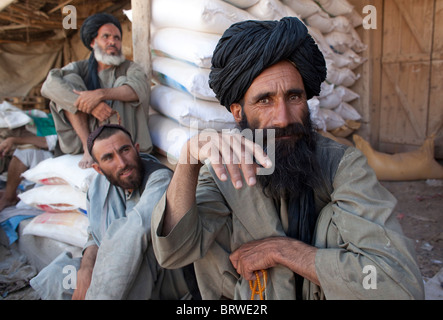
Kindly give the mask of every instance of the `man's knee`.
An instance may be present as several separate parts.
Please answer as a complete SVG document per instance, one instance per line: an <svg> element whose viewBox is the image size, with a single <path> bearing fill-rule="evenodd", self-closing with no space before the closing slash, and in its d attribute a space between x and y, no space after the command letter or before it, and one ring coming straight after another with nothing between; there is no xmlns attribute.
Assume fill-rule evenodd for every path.
<svg viewBox="0 0 443 320"><path fill-rule="evenodd" d="M75 73L71 73L64 76L63 78L71 87L73 89L80 91L86 91L87 89L83 79L79 75Z"/></svg>

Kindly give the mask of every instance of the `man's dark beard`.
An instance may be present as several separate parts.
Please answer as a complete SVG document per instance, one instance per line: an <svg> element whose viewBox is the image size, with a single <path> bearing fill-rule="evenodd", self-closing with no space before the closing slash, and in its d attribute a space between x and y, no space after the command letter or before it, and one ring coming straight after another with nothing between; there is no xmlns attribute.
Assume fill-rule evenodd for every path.
<svg viewBox="0 0 443 320"><path fill-rule="evenodd" d="M298 196L308 189L314 189L320 182L320 168L317 161L315 153L316 145L316 139L309 113L307 112L302 123L293 123L284 128L266 128L275 130L275 169L273 173L269 175L258 175L257 179L263 188L264 193L268 196L276 200L280 200L281 196L288 198L298 198ZM250 128L244 113L243 119L240 125L241 129L247 128L252 129L253 133L255 128ZM266 145L271 142L266 141L266 130L264 130L264 151L267 152L268 148ZM292 137L288 139L276 139L280 137ZM273 155L268 154L272 160Z"/></svg>
<svg viewBox="0 0 443 320"><path fill-rule="evenodd" d="M123 181L113 176L112 173L107 173L102 170L103 173L108 180L112 185L120 187L125 190L131 190L139 188L143 180L144 175L143 164L141 159L138 155L137 160L137 164L134 166L127 165L126 167L121 170L120 170L115 174L118 178L122 172L127 169L133 167L135 167L135 172L138 173L129 180Z"/></svg>

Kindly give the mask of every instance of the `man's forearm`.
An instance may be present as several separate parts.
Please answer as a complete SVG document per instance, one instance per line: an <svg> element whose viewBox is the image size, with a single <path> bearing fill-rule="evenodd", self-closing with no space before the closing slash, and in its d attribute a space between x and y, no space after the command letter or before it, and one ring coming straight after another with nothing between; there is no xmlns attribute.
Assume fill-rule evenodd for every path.
<svg viewBox="0 0 443 320"><path fill-rule="evenodd" d="M83 254L80 268L91 269L91 271L94 267L97 255L98 250L98 246L94 245L90 245L92 246L87 247L84 252Z"/></svg>
<svg viewBox="0 0 443 320"><path fill-rule="evenodd" d="M11 137L12 140L13 138L13 143L17 145L27 144L31 144L39 148L44 149L48 149L47 141L46 141L45 137L33 136L25 136L23 137Z"/></svg>
<svg viewBox="0 0 443 320"><path fill-rule="evenodd" d="M186 148L186 152L182 152L180 160L176 167L170 184L167 190L166 197L167 200L165 218L163 224L162 234L167 235L193 205L195 201L196 190L198 179L199 171L202 165L200 162L193 164L197 160L191 161L189 153Z"/></svg>
<svg viewBox="0 0 443 320"><path fill-rule="evenodd" d="M127 85L123 85L123 86L112 88L108 88L98 89L101 91L102 95L102 101L107 100L116 100L126 102L138 101L140 99L139 98L136 93L131 87Z"/></svg>

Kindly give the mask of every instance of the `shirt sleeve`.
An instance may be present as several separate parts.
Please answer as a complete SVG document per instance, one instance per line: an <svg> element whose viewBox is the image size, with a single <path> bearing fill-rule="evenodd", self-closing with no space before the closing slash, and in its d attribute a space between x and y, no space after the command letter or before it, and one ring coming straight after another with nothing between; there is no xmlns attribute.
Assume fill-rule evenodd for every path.
<svg viewBox="0 0 443 320"><path fill-rule="evenodd" d="M366 159L359 151L352 148L344 156L340 163L333 182L333 190L331 203L324 208L321 214L329 215L331 220L327 231L323 230L326 234L325 242L328 248L318 250L316 255L315 266L320 283L327 299L400 299L423 298L423 282L415 258L415 250L412 241L404 235L398 222L393 214L393 210L396 204L396 200L378 181L373 171L368 165Z"/></svg>

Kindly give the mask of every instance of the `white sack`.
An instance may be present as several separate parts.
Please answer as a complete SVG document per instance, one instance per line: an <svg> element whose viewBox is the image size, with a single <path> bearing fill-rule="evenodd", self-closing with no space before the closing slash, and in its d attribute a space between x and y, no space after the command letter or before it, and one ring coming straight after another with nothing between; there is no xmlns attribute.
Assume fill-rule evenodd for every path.
<svg viewBox="0 0 443 320"><path fill-rule="evenodd" d="M259 0L224 0L224 1L233 5L239 8L244 9L245 9L252 6L256 4Z"/></svg>
<svg viewBox="0 0 443 320"><path fill-rule="evenodd" d="M315 96L307 101L310 113L310 117L313 124L316 129L319 130L326 131L326 124L323 117L320 113L320 110L319 101Z"/></svg>
<svg viewBox="0 0 443 320"><path fill-rule="evenodd" d="M344 119L338 114L332 110L330 109L320 108L319 111L319 115L325 122L327 132L338 128L342 126L346 123Z"/></svg>
<svg viewBox="0 0 443 320"><path fill-rule="evenodd" d="M183 145L193 136L198 133L198 130L191 128L182 126L176 121L160 114L151 114L149 118L149 126L151 138L154 145L165 153L167 154L168 159L172 164L176 163Z"/></svg>
<svg viewBox="0 0 443 320"><path fill-rule="evenodd" d="M258 3L247 9L247 12L251 14L260 20L279 20L285 17L291 16L294 17L298 17L297 13L288 6L284 4L278 0L259 0Z"/></svg>
<svg viewBox="0 0 443 320"><path fill-rule="evenodd" d="M339 68L334 65L333 61L331 61L327 59L324 60L326 60L327 68L327 74L326 81L327 81L338 86L341 85L346 87L350 87L351 86L360 78L360 74L355 74L351 69L347 68Z"/></svg>
<svg viewBox="0 0 443 320"><path fill-rule="evenodd" d="M205 68L210 68L213 52L221 36L216 34L195 31L179 28L163 28L155 31L152 36L151 41L151 48L153 51L154 55L163 56L186 61L193 64L198 67Z"/></svg>
<svg viewBox="0 0 443 320"><path fill-rule="evenodd" d="M339 86L334 89L341 95L343 101L345 102L349 102L354 100L361 97L360 96L360 95L348 88L343 86Z"/></svg>
<svg viewBox="0 0 443 320"><path fill-rule="evenodd" d="M255 18L247 12L228 3L221 0L152 0L152 23L155 28L174 27L181 28L210 33L221 34L234 23L246 20L252 20Z"/></svg>
<svg viewBox="0 0 443 320"><path fill-rule="evenodd" d="M98 173L92 168L82 169L77 165L83 156L82 154L74 155L67 154L58 157L47 159L41 162L36 166L24 172L22 175L25 179L38 184L48 185L63 184L68 184L77 189L83 192L87 192L90 184Z"/></svg>
<svg viewBox="0 0 443 320"><path fill-rule="evenodd" d="M87 230L89 223L87 216L81 213L71 212L67 212L65 213L44 213L37 216L30 221L23 230L24 235L28 234L52 239L66 243L82 248L86 244L88 237Z"/></svg>
<svg viewBox="0 0 443 320"><path fill-rule="evenodd" d="M71 211L77 211L85 213L86 211L86 193L78 190L69 185L44 185L42 186L37 186L29 190L19 194L18 197L27 205L47 212L56 213Z"/></svg>
<svg viewBox="0 0 443 320"><path fill-rule="evenodd" d="M325 12L323 11L319 11L314 14L310 16L305 19L307 24L310 26L317 28L322 34L328 33L333 31L334 29L333 19Z"/></svg>
<svg viewBox="0 0 443 320"><path fill-rule="evenodd" d="M216 102L207 101L196 98L186 93L170 87L161 85L156 85L151 92L151 107L158 112L166 116L175 120L180 124L189 127L195 128L200 130L210 128L220 131L223 129L231 129L235 127L236 123L232 114L223 106Z"/></svg>
<svg viewBox="0 0 443 320"><path fill-rule="evenodd" d="M209 78L210 69L200 68L182 61L177 60L165 57L154 57L152 60L153 78L163 85L166 85L188 93L195 97L205 100L216 101L215 94L209 86L208 82Z"/></svg>
<svg viewBox="0 0 443 320"><path fill-rule="evenodd" d="M303 19L304 19L321 10L320 8L314 1L310 0L282 0L282 2L288 6L299 16Z"/></svg>
<svg viewBox="0 0 443 320"><path fill-rule="evenodd" d="M361 119L361 116L355 108L351 105L346 102L342 102L338 107L333 110L338 114L345 120L352 120L357 121Z"/></svg>
<svg viewBox="0 0 443 320"><path fill-rule="evenodd" d="M339 106L339 105L342 101L342 98L339 92L338 92L334 89L330 94L323 96L319 97L320 107L329 109L333 109Z"/></svg>
<svg viewBox="0 0 443 320"><path fill-rule="evenodd" d="M332 16L336 16L350 14L354 8L348 1L344 0L316 0L316 1L323 9L325 11Z"/></svg>
<svg viewBox="0 0 443 320"><path fill-rule="evenodd" d="M21 110L7 101L3 101L0 105L0 128L4 128L13 129L18 128L27 124L33 120Z"/></svg>
<svg viewBox="0 0 443 320"><path fill-rule="evenodd" d="M341 102L349 102L356 99L360 97L357 93L346 87L342 86L336 86L333 90L326 92L318 97L320 102L320 107L330 109L334 109L340 106ZM350 119L349 117L344 117L346 121L346 119ZM357 119L351 119L353 120L359 120Z"/></svg>
<svg viewBox="0 0 443 320"><path fill-rule="evenodd" d="M309 34L313 37L324 57L326 59L334 62L334 65L339 68L346 67L350 66L354 62L353 57L351 57L347 54L340 54L333 51L325 39L323 35L317 28L311 26L307 26Z"/></svg>

